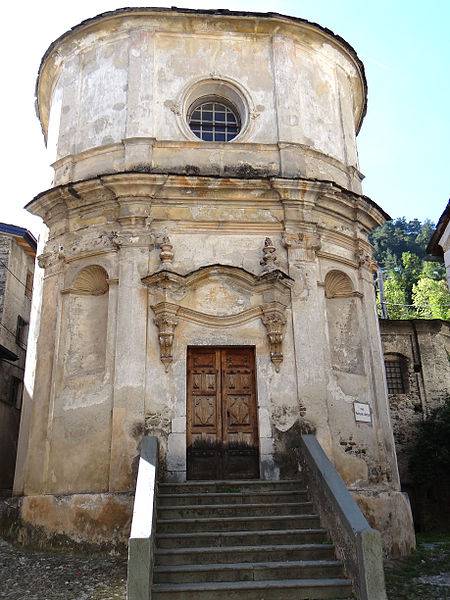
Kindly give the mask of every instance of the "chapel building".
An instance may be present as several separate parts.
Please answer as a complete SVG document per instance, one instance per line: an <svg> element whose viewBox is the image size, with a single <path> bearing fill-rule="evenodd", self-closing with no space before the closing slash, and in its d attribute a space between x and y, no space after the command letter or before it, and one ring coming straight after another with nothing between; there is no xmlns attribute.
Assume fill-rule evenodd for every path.
<svg viewBox="0 0 450 600"><path fill-rule="evenodd" d="M144 433L158 436L162 481L294 478L298 472L297 443L303 432L313 432L368 518L381 531L388 553L407 553L415 542L408 498L401 493L387 396L373 279L375 266L368 234L389 216L362 192L356 138L366 112L367 90L364 68L354 49L343 39L317 24L276 14L178 9L128 8L99 15L76 26L50 45L39 68L36 105L44 136L56 151L54 187L39 194L26 207L49 227L49 239L39 261L44 274L34 387L22 424L24 434L15 492L22 497L22 518L30 524L80 540L101 541L127 537L140 443Z"/></svg>

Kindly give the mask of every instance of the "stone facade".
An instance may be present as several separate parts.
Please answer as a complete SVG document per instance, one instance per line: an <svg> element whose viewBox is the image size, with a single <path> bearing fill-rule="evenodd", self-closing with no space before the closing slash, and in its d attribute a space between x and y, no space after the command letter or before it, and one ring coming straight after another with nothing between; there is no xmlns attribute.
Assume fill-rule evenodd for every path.
<svg viewBox="0 0 450 600"><path fill-rule="evenodd" d="M27 345L27 336L30 313L36 242L31 234L22 228L0 223L0 457L0 495L12 492L22 401L23 378Z"/></svg>
<svg viewBox="0 0 450 600"><path fill-rule="evenodd" d="M56 143L55 184L27 206L49 226L49 240L38 261L45 271L28 451L22 467L22 515L29 523L79 539L111 540L126 535L126 501L133 489L140 438L146 431L159 436L163 478L183 481L186 476L186 357L188 346L252 346L255 350L260 476L269 479L290 476L295 468L299 432L313 430L373 523L382 529L388 553L407 553L415 543L409 505L400 488L387 399L373 283L374 262L367 234L387 217L373 201L362 195L355 139L365 111L366 87L362 64L351 47L331 32L301 20L276 15L159 9L123 9L82 23L54 43L43 58L38 81L38 111L45 134ZM238 111L241 125L239 136L227 143L199 140L188 127L187 113L193 102L202 97L222 99ZM361 408L369 414L366 423L354 417ZM64 525L57 515L65 504Z"/></svg>
<svg viewBox="0 0 450 600"><path fill-rule="evenodd" d="M388 385L390 411L394 434L401 485L403 490L408 493L412 501L415 520L420 520L424 507L419 506L420 494L414 488L409 471L409 462L410 452L416 438L418 425L437 407L450 398L450 323L438 320L381 320L380 324L383 349L388 365L391 358L397 359L404 376L398 389L390 389L389 380Z"/></svg>

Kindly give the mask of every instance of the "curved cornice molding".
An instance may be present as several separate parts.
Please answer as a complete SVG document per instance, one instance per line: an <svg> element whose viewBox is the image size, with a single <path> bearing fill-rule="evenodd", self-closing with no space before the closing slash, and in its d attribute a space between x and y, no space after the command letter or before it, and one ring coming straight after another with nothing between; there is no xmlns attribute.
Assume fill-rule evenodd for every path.
<svg viewBox="0 0 450 600"><path fill-rule="evenodd" d="M262 306L253 307L231 315L215 315L198 311L171 303L160 303L151 307L156 315L166 311L173 314L177 317L197 324L204 325L215 328L231 327L240 325L261 317L264 313Z"/></svg>
<svg viewBox="0 0 450 600"><path fill-rule="evenodd" d="M201 267L184 275L168 270L162 270L154 273L142 278L142 283L150 288L155 287L163 288L176 287L182 287L189 288L197 284L206 280L218 278L229 278L247 289L261 293L278 286L280 290L288 291L295 281L292 278L281 270L277 269L261 275L256 275L240 267L218 264L214 264Z"/></svg>
<svg viewBox="0 0 450 600"><path fill-rule="evenodd" d="M370 198L356 193L328 180L309 179L305 178L257 177L226 177L192 176L163 173L122 172L117 174L105 175L57 186L39 194L25 207L29 212L42 218L47 225L52 221L67 218L67 211L80 210L84 207L93 209L96 204L99 210L112 203L120 210L120 202L127 203L127 215L132 208L130 202L134 202L137 212L140 203L163 201L170 191L182 192L189 189L189 194L183 194L183 202L198 202L195 191L201 191L202 201L216 201L219 194L227 197L231 194L242 195L242 201L249 204L261 202L256 192L263 194L266 200L272 192L271 201L296 204L308 203L310 209L320 205L321 210L330 211L358 221L369 231L391 217ZM145 217L145 210L135 216Z"/></svg>

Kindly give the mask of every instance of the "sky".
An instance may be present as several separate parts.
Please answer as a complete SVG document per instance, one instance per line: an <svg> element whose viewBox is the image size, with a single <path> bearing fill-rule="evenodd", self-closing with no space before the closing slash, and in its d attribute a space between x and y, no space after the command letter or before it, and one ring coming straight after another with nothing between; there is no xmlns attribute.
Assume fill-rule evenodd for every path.
<svg viewBox="0 0 450 600"><path fill-rule="evenodd" d="M436 222L445 207L450 194L450 162L449 158L450 130L450 37L448 33L450 18L450 0L269 0L249 1L155 0L157 6L174 6L196 8L219 8L261 12L272 11L304 18L327 27L347 40L355 49L365 65L369 88L368 112L358 138L360 169L365 175L363 186L364 192L394 217L429 219ZM34 86L41 57L51 42L80 21L102 12L128 5L149 6L150 1L79 0L75 2L44 0L34 3L29 0L16 5L10 1L2 7L2 34L0 38L2 85L3 92L0 96L3 134L2 144L3 192L0 204L0 221L21 225L38 234L41 220L22 209L37 193L52 186L52 172L34 106Z"/></svg>

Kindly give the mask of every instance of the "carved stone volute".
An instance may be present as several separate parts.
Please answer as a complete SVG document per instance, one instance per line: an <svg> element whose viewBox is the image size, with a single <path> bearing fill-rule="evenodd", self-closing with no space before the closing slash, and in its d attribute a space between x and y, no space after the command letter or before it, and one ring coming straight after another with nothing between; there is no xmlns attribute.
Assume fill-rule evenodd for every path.
<svg viewBox="0 0 450 600"><path fill-rule="evenodd" d="M154 323L158 327L160 351L160 357L167 371L173 360L172 352L175 330L179 320L186 321L212 328L232 328L256 319L261 319L266 327L270 350L270 358L278 372L283 359L282 346L286 321L285 314L293 281L290 277L278 269L273 269L261 275L255 275L241 268L224 265L208 265L183 275L167 270L160 270L141 279L149 291L150 305L155 315ZM241 298L253 299L241 310L224 313L211 302L206 312L204 306L200 311L191 303L190 290L198 291L199 287L213 280L231 283L235 291L240 290Z"/></svg>
<svg viewBox="0 0 450 600"><path fill-rule="evenodd" d="M175 328L178 324L178 320L176 318L177 309L172 306L159 305L158 307L153 307L155 314L154 322L158 329L158 338L160 349L160 359L164 366L167 373L169 368L169 367L173 361L173 350L174 332Z"/></svg>
<svg viewBox="0 0 450 600"><path fill-rule="evenodd" d="M281 364L283 360L283 353L282 349L286 323L285 311L283 306L266 305L262 307L263 313L261 319L266 328L269 343L271 360L275 367L276 372L279 372Z"/></svg>

